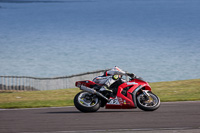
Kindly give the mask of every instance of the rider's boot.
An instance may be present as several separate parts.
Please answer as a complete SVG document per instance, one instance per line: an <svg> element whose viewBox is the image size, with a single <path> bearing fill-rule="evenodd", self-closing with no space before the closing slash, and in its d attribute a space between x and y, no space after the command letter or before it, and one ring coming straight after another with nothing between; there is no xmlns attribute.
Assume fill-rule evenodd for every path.
<svg viewBox="0 0 200 133"><path fill-rule="evenodd" d="M112 93L113 91L109 89L105 86L103 86L99 89L99 92L102 92L100 93L105 92Z"/></svg>

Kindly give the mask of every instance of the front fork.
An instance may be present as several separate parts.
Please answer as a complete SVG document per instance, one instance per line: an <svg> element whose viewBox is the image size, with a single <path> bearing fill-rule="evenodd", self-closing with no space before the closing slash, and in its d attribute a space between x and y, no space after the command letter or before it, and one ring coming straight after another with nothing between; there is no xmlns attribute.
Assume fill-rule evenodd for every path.
<svg viewBox="0 0 200 133"><path fill-rule="evenodd" d="M149 93L148 94L149 90L145 90L141 89L141 90L146 97L147 98L147 102L150 103L153 101L153 100Z"/></svg>
<svg viewBox="0 0 200 133"><path fill-rule="evenodd" d="M148 97L150 97L149 92L148 94L149 90L145 90L141 89L144 95Z"/></svg>

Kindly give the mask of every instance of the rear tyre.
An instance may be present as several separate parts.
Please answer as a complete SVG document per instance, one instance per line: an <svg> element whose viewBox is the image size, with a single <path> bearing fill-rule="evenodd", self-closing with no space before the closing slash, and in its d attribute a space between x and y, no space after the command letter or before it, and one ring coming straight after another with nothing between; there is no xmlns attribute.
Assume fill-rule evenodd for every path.
<svg viewBox="0 0 200 133"><path fill-rule="evenodd" d="M79 92L74 98L74 104L76 108L82 112L95 112L100 108L101 102L97 96L87 92L81 91L83 92Z"/></svg>
<svg viewBox="0 0 200 133"><path fill-rule="evenodd" d="M140 110L149 111L153 111L159 108L160 104L160 100L159 97L158 97L154 94L152 92L148 92L148 94L151 96L149 97L146 96L142 93L137 96L137 104L138 108L142 109Z"/></svg>

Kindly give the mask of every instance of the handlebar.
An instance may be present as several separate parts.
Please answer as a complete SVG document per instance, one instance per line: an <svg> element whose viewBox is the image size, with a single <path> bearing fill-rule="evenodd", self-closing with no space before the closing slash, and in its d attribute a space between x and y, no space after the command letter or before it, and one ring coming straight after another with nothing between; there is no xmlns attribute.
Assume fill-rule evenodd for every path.
<svg viewBox="0 0 200 133"><path fill-rule="evenodd" d="M127 74L131 79L135 79L136 77L136 75L132 73L127 73Z"/></svg>

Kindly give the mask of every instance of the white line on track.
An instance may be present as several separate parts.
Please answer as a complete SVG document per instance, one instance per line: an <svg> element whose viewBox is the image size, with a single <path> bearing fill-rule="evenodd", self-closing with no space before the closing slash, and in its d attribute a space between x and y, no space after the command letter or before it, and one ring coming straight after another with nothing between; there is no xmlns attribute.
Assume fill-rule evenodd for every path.
<svg viewBox="0 0 200 133"><path fill-rule="evenodd" d="M75 106L66 106L64 107L48 107L34 108L23 108L9 109L0 109L0 111L7 110L34 110L47 109L53 109L66 108L70 108Z"/></svg>
<svg viewBox="0 0 200 133"><path fill-rule="evenodd" d="M150 133L158 133L166 131L165 133L169 133L173 132L174 133L174 130L177 133L177 132L180 133L184 131L192 133L199 133L200 129L200 127L196 128L189 127L185 127L183 128L147 128L131 129L117 129L101 130L90 130L74 131L58 131L42 132L28 132L29 133L102 133L100 132L107 133L120 133L124 132L129 133L133 133L131 132L137 133L137 132L141 133L145 132L144 133L152 132ZM26 132L22 132L22 133L26 133Z"/></svg>
<svg viewBox="0 0 200 133"><path fill-rule="evenodd" d="M66 106L64 107L48 107L34 108L23 108L17 109L19 108L15 109L1 109L0 107L0 111L7 110L29 110L42 109L52 109L56 108L54 109L59 108L57 109L62 108L70 108L75 106ZM163 102L160 104L170 104L183 103L200 103L200 101L178 101L176 102Z"/></svg>

